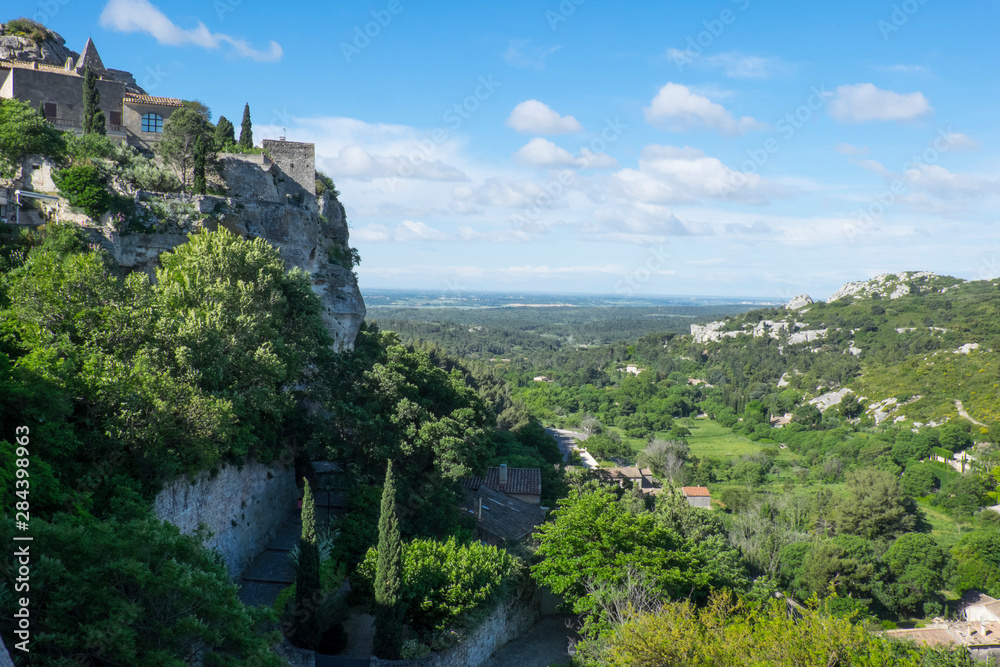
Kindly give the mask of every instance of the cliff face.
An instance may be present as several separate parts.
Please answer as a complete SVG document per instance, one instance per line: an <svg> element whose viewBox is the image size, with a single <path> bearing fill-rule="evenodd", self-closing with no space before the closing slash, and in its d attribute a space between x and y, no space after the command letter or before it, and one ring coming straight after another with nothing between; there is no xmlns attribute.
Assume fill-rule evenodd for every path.
<svg viewBox="0 0 1000 667"><path fill-rule="evenodd" d="M281 168L271 163L260 164L259 156L223 158L219 172L211 180L230 196L140 193L135 195L138 206L157 211L155 224L150 224L150 233L121 233L114 228L108 214L94 222L78 211L71 210L66 201L38 204L36 209L22 212L22 222L41 224L46 219L72 221L87 229L95 243L99 243L126 269L147 272L153 280L160 255L187 241L189 234L204 230L214 231L221 227L248 238L262 238L278 250L289 268L297 267L311 273L313 289L322 303L324 322L334 339L336 351L350 350L367 312L351 266L348 228L343 206L335 196L326 193L319 197L282 195L275 182L282 178ZM49 174L55 166L48 159L26 158L24 172L30 176L19 187L57 195Z"/></svg>
<svg viewBox="0 0 1000 667"><path fill-rule="evenodd" d="M262 238L277 249L288 266L304 269L311 274L313 289L322 303L324 322L334 339L337 351L350 350L366 313L364 302L354 274L342 258L350 256L347 224L339 201L327 194L311 206L243 198L192 195L170 197L168 202L191 206L191 212L181 217L177 230L143 234L121 234L106 227L91 228L91 232L122 266L154 275L159 255L185 242L189 233L201 229L213 231L221 227L248 238Z"/></svg>
<svg viewBox="0 0 1000 667"><path fill-rule="evenodd" d="M47 31L47 38L37 42L29 35L11 34L5 23L0 23L0 60L14 60L43 63L59 67L64 66L68 58L72 58L74 62L79 58L80 54L66 47L65 39L51 31Z"/></svg>

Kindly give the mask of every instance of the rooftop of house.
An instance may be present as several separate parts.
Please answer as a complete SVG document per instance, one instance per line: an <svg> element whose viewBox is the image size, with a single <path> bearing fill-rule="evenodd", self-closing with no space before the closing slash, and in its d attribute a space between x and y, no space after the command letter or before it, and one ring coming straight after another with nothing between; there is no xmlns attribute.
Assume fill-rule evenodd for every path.
<svg viewBox="0 0 1000 667"><path fill-rule="evenodd" d="M963 608L971 606L982 606L990 611L1000 615L1000 600L992 597L986 594L972 591L965 594L962 598L960 602Z"/></svg>
<svg viewBox="0 0 1000 667"><path fill-rule="evenodd" d="M515 541L524 538L538 525L544 521L547 510L537 505L523 501L482 485L478 490L466 489L464 502L461 506L462 511L477 516L479 529L488 534L506 540ZM480 501L483 509L480 514Z"/></svg>
<svg viewBox="0 0 1000 667"><path fill-rule="evenodd" d="M705 487L682 487L682 494L686 497L710 497L711 495L709 490Z"/></svg>
<svg viewBox="0 0 1000 667"><path fill-rule="evenodd" d="M183 101L175 98L158 97L146 95L142 95L130 93L126 93L124 99L125 103L154 105L163 106L171 106L178 107L183 106Z"/></svg>
<svg viewBox="0 0 1000 667"><path fill-rule="evenodd" d="M500 467L489 467L485 477L470 477L463 479L462 483L465 490L477 491L484 486L490 489L501 491L508 494L541 495L541 471L536 468L532 469L524 468L507 468L507 482L505 486L500 486Z"/></svg>

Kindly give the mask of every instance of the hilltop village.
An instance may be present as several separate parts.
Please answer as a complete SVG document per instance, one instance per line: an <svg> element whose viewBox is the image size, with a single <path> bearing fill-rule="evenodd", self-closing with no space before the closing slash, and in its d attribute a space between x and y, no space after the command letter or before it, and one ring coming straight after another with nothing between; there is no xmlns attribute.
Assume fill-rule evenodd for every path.
<svg viewBox="0 0 1000 667"><path fill-rule="evenodd" d="M1000 282L906 272L850 283L823 302L802 294L781 307L751 309L747 304L664 307L545 305L535 308L367 308L358 286L347 216L333 180L317 168L315 145L282 137L255 142L249 103L239 127L203 102L151 95L127 69L109 69L89 38L77 54L51 29L26 18L0 23L0 493L5 501L0 541L20 558L0 561L0 665L349 665L495 667L525 660L576 666L797 664L962 667L1000 657L1000 330Z"/></svg>

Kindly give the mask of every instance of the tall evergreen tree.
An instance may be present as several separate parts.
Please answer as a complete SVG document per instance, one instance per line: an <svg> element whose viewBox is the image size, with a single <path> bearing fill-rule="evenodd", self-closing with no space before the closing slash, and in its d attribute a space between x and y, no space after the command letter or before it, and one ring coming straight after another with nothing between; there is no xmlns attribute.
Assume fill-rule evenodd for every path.
<svg viewBox="0 0 1000 667"><path fill-rule="evenodd" d="M244 148L253 148L254 143L253 140L252 126L249 103L247 103L244 110L239 141L239 145Z"/></svg>
<svg viewBox="0 0 1000 667"><path fill-rule="evenodd" d="M236 144L235 133L235 128L232 122L228 120L225 116L220 116L214 134L215 151L223 151L227 146Z"/></svg>
<svg viewBox="0 0 1000 667"><path fill-rule="evenodd" d="M83 104L83 133L106 135L106 129L105 116L100 106L101 102L100 94L97 88L97 75L89 67L84 70Z"/></svg>
<svg viewBox="0 0 1000 667"><path fill-rule="evenodd" d="M299 562L296 580L296 631L292 638L297 646L309 649L316 649L319 644L321 630L318 623L316 597L320 590L320 560L316 530L314 497L309 482L305 480L304 492L301 513L302 530L299 547Z"/></svg>
<svg viewBox="0 0 1000 667"><path fill-rule="evenodd" d="M402 572L402 550L398 519L396 513L395 484L391 459L387 465L385 481L382 498L379 526L378 556L374 589L375 597L375 633L373 653L382 659L399 659L401 650L403 626L403 606L401 602Z"/></svg>
<svg viewBox="0 0 1000 667"><path fill-rule="evenodd" d="M207 144L208 139L203 135L197 137L194 148L193 171L193 194L206 194L207 190L206 178Z"/></svg>

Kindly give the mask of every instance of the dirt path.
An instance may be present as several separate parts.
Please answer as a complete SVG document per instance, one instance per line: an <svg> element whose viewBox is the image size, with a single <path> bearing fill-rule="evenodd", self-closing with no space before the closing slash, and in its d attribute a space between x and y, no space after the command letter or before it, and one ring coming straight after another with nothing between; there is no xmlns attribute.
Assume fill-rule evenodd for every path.
<svg viewBox="0 0 1000 667"><path fill-rule="evenodd" d="M481 667L548 667L552 665L569 665L570 659L567 649L569 638L577 639L579 635L566 627L566 621L571 617L559 616L546 616L540 618L530 631L505 645L488 661Z"/></svg>
<svg viewBox="0 0 1000 667"><path fill-rule="evenodd" d="M986 425L972 418L967 412L964 408L961 400L956 400L955 403L958 412L960 416L974 424L982 427L986 427Z"/></svg>

